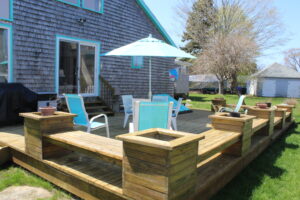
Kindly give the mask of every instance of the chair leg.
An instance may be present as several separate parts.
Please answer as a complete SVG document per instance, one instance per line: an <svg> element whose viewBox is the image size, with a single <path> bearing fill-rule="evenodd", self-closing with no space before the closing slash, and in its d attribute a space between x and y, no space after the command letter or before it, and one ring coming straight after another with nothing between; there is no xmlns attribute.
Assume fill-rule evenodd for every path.
<svg viewBox="0 0 300 200"><path fill-rule="evenodd" d="M106 126L107 137L110 138L109 127L109 125L107 123Z"/></svg>
<svg viewBox="0 0 300 200"><path fill-rule="evenodd" d="M176 118L172 118L172 124L175 131L177 131L177 122Z"/></svg>
<svg viewBox="0 0 300 200"><path fill-rule="evenodd" d="M87 131L89 134L91 130L90 125L87 127Z"/></svg>
<svg viewBox="0 0 300 200"><path fill-rule="evenodd" d="M124 129L126 127L128 119L130 115L125 113L125 115L123 127Z"/></svg>

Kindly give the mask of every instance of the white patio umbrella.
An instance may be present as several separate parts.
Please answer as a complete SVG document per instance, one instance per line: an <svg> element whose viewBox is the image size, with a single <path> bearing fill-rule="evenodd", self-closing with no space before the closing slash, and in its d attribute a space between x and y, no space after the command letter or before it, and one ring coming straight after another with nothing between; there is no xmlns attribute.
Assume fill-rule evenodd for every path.
<svg viewBox="0 0 300 200"><path fill-rule="evenodd" d="M152 57L166 57L185 58L189 58L194 59L195 57L183 51L164 42L160 40L153 38L151 34L150 34L148 38L145 38L129 44L111 51L102 55L107 56L138 56L149 57L149 98L153 97L152 96L152 68L151 70L152 65L151 61Z"/></svg>

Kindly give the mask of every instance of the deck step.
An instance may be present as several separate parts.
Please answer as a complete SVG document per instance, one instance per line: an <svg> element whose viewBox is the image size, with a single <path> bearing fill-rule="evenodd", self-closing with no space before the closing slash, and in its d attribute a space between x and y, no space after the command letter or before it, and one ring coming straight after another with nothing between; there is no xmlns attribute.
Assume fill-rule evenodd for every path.
<svg viewBox="0 0 300 200"><path fill-rule="evenodd" d="M94 111L96 112L88 112L89 118L96 116L96 115L105 114L108 116L114 116L114 112L108 111L98 111L100 112Z"/></svg>
<svg viewBox="0 0 300 200"><path fill-rule="evenodd" d="M99 98L96 99L87 101L85 99L85 107L89 117L92 117L101 114L105 114L109 116L114 116L114 112ZM63 103L60 107L59 111L69 112L68 108L67 107L66 103Z"/></svg>

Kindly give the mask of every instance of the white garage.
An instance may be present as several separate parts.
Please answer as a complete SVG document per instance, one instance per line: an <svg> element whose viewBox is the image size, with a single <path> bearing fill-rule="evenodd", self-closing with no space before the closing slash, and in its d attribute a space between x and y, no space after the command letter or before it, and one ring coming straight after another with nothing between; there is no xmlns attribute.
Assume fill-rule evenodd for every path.
<svg viewBox="0 0 300 200"><path fill-rule="evenodd" d="M267 97L283 97L296 98L300 98L300 73L295 69L287 67L277 63L274 64L252 75L250 81L248 81L247 90L248 88L248 94L253 95Z"/></svg>

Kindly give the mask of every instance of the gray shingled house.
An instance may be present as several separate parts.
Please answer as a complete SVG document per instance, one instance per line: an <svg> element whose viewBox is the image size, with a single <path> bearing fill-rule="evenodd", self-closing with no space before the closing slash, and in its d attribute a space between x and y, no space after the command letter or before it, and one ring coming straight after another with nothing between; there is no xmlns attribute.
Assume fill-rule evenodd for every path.
<svg viewBox="0 0 300 200"><path fill-rule="evenodd" d="M146 5L143 0L0 0L0 82L20 82L30 89L38 93L55 93L60 96L64 93L79 93L87 98L99 97L111 106L115 95L132 94L137 97L146 97L148 90L148 76L147 57L105 57L99 56L103 53L145 37L151 34L156 38L163 40L171 45L175 45L172 40ZM153 93L161 93L174 94L174 84L169 80L168 69L176 67L174 59L168 58L153 58Z"/></svg>
<svg viewBox="0 0 300 200"><path fill-rule="evenodd" d="M288 67L282 65L277 63L275 63L252 75L251 79L248 83L248 94L259 96L268 97L287 97L300 98L300 72L295 69Z"/></svg>

